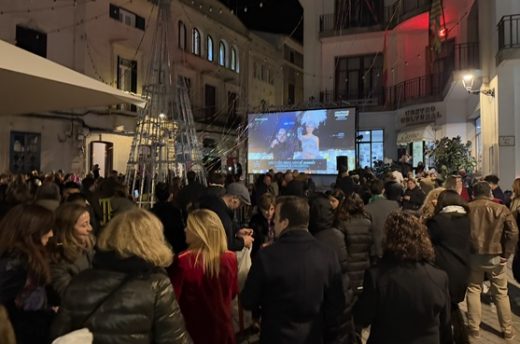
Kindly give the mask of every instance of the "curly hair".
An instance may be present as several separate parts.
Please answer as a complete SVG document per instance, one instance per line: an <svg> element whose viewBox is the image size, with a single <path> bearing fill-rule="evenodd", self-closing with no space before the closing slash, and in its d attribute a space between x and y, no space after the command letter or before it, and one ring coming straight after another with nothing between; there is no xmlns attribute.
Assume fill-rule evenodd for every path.
<svg viewBox="0 0 520 344"><path fill-rule="evenodd" d="M435 257L433 248L425 225L421 222L419 218L412 213L400 211L397 211L390 214L387 218L385 224L385 230L386 236L384 248L385 255L402 262L433 262Z"/></svg>

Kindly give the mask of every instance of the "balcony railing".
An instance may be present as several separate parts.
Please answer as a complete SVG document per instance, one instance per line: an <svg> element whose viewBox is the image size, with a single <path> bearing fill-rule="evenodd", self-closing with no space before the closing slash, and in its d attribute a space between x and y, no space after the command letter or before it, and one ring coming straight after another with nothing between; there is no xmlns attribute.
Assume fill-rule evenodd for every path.
<svg viewBox="0 0 520 344"><path fill-rule="evenodd" d="M429 10L431 6L431 0L404 0L398 1L389 6L383 7L383 2L380 2L380 7L374 10L374 15L364 16L349 15L347 9L333 13L325 14L320 16L320 34L325 36L340 35L351 29L368 28L370 29L381 30L387 27L392 28L404 21L414 16Z"/></svg>
<svg viewBox="0 0 520 344"><path fill-rule="evenodd" d="M437 72L410 79L388 87L375 87L370 93L363 96L356 94L335 93L332 91L325 91L320 93L320 101L324 103L345 102L351 105L363 107L383 107L387 109L395 109L407 104L422 101L433 101L442 99L444 97L447 84L451 78L453 71L467 69L479 69L479 48L478 43L464 43L452 45L452 48L439 64L442 68Z"/></svg>
<svg viewBox="0 0 520 344"><path fill-rule="evenodd" d="M516 48L520 48L520 14L511 15L503 16L497 26L498 28L498 36L499 50Z"/></svg>

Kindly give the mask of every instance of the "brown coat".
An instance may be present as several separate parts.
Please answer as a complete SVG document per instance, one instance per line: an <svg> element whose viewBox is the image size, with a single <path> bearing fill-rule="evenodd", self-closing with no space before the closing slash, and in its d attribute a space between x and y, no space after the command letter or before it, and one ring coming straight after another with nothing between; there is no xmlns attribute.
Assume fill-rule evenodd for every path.
<svg viewBox="0 0 520 344"><path fill-rule="evenodd" d="M470 212L469 215L470 221L472 249L474 254L479 254L500 255L507 258L514 253L515 247L518 240L519 231L514 217L506 206L493 202L490 198L482 197L469 203Z"/></svg>

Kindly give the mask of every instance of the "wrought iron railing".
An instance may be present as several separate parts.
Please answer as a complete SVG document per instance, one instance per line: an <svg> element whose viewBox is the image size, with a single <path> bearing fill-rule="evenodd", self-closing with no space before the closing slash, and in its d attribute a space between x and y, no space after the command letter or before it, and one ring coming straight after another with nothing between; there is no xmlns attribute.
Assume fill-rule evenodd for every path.
<svg viewBox="0 0 520 344"><path fill-rule="evenodd" d="M406 80L391 86L381 86L373 88L368 94L360 95L357 93L340 93L326 90L320 93L320 102L325 103L343 102L353 106L368 107L378 106L390 109L396 109L407 103L416 102L441 98L444 94L446 86L451 78L454 71L468 69L479 69L479 48L478 43L463 43L453 45L448 54L442 58L442 70L437 72L421 76Z"/></svg>
<svg viewBox="0 0 520 344"><path fill-rule="evenodd" d="M408 19L414 16L429 10L431 6L431 0L402 0L397 1L393 4L385 7L382 1L379 3L381 7L373 9L372 15L368 16L356 16L351 13L358 13L355 11L339 10L334 13L324 14L320 16L319 29L321 35L340 35L350 29L375 27L378 31L387 27L391 28Z"/></svg>
<svg viewBox="0 0 520 344"><path fill-rule="evenodd" d="M520 48L520 14L511 15L503 16L497 26L498 28L498 38L499 50L506 49L516 48Z"/></svg>

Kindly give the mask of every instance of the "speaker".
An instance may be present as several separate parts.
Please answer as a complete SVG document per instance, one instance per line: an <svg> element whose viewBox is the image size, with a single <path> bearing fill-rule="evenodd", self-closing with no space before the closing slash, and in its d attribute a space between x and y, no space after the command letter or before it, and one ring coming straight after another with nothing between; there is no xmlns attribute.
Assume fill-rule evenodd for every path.
<svg viewBox="0 0 520 344"><path fill-rule="evenodd" d="M336 163L337 171L348 171L348 157L346 156L337 156L336 159Z"/></svg>

